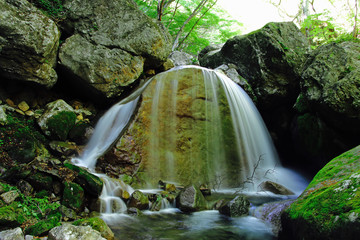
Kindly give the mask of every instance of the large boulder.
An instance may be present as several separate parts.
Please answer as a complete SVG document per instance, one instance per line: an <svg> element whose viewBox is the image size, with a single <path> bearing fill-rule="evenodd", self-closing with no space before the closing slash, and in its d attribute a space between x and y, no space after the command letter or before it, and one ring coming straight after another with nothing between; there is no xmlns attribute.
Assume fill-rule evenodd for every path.
<svg viewBox="0 0 360 240"><path fill-rule="evenodd" d="M9 240L24 240L24 235L22 229L19 227L13 229L2 231L0 233L0 239Z"/></svg>
<svg viewBox="0 0 360 240"><path fill-rule="evenodd" d="M310 112L317 112L325 122L334 128L354 134L359 134L360 130L358 127L360 123L360 91L359 87L360 83L360 44L352 42L344 42L342 43L334 43L322 46L315 50L306 61L302 75L301 90L303 98L307 105Z"/></svg>
<svg viewBox="0 0 360 240"><path fill-rule="evenodd" d="M281 217L283 229L280 233L280 239L358 239L360 232L360 217L359 219L360 205L360 145L339 156L328 163L314 178L306 189L296 201L291 204L289 208L285 210Z"/></svg>
<svg viewBox="0 0 360 240"><path fill-rule="evenodd" d="M47 87L51 87L57 82L57 75L54 68L56 62L57 52L59 44L60 32L56 24L26 0L0 0L0 56L0 75L11 80L18 80L34 82L38 83Z"/></svg>
<svg viewBox="0 0 360 240"><path fill-rule="evenodd" d="M64 0L64 8L67 13L66 20L61 23L66 33L72 36L65 41L61 48L59 56L61 66L65 68L66 72L70 73L70 77L86 83L107 97L111 98L120 96L126 86L128 86L138 79L144 68L144 64L147 68L160 66L167 58L171 50L170 46L171 38L160 23L150 18L140 11L135 3L131 0L110 1L100 0Z"/></svg>
<svg viewBox="0 0 360 240"><path fill-rule="evenodd" d="M115 97L123 92L123 88L133 83L140 75L142 73L145 59L141 56L134 56L124 50L117 48L110 49L101 45L94 44L77 34L67 39L60 49L59 56L62 64L68 68L73 74L82 79L99 91L105 94L107 98Z"/></svg>
<svg viewBox="0 0 360 240"><path fill-rule="evenodd" d="M309 49L309 44L306 38L293 22L284 22L280 23L268 23L262 28L246 35L236 36L230 39L224 44L220 50L205 51L199 59L201 65L208 67L215 68L223 64L227 64L231 63L237 66L238 73L248 81L257 96L260 108L278 107L279 104L291 105L295 100L299 91L299 79L303 63L306 59L306 55Z"/></svg>

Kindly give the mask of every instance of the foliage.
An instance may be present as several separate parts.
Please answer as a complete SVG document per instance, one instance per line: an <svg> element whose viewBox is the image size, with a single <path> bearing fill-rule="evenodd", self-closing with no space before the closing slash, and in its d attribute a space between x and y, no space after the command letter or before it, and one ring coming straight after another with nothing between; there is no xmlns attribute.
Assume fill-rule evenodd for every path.
<svg viewBox="0 0 360 240"><path fill-rule="evenodd" d="M5 192L13 190L19 191L18 192L20 196L20 200L17 205L17 208L19 208L22 210L24 219L26 220L28 219L35 218L36 220L40 220L46 217L49 212L55 210L61 205L57 202L50 202L47 196L46 196L42 198L37 198L29 196L26 196L19 190L16 187L3 183L0 182L0 184L3 188Z"/></svg>
<svg viewBox="0 0 360 240"><path fill-rule="evenodd" d="M63 20L65 17L65 13L63 5L61 0L30 0L30 2L40 9L48 16L54 20L57 21Z"/></svg>
<svg viewBox="0 0 360 240"><path fill-rule="evenodd" d="M197 55L200 50L211 44L223 43L229 38L240 33L240 28L242 24L235 20L231 20L227 12L220 8L215 6L209 10L214 1L209 1L207 5L194 17L185 25L179 40L179 46L174 50L180 50L195 55ZM198 5L200 1L180 0L171 4L161 17L161 21L173 37L174 39L181 29L184 23L192 13L193 11ZM158 18L157 9L157 1L135 0L139 7L144 13L153 18Z"/></svg>
<svg viewBox="0 0 360 240"><path fill-rule="evenodd" d="M354 37L351 33L347 33L344 29L337 27L334 23L334 19L328 15L328 12L313 14L308 16L301 24L301 29L303 33L307 36L314 49L318 46L332 42L338 42L349 41L360 42L360 39Z"/></svg>

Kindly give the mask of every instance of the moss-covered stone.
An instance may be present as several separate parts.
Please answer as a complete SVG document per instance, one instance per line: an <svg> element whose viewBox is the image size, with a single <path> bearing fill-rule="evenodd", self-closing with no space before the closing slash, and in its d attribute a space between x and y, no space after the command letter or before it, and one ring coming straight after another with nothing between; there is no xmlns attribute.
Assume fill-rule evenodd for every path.
<svg viewBox="0 0 360 240"><path fill-rule="evenodd" d="M149 200L147 196L145 194L138 190L137 190L132 193L130 198L129 201L128 205L129 207L133 207L141 210L148 209L149 205Z"/></svg>
<svg viewBox="0 0 360 240"><path fill-rule="evenodd" d="M103 182L99 177L94 175L90 173L84 169L69 163L65 163L64 166L76 172L77 172L78 176L76 177L75 181L83 187L86 191L88 193L92 195L97 197L101 194L103 186Z"/></svg>
<svg viewBox="0 0 360 240"><path fill-rule="evenodd" d="M45 189L51 191L52 189L53 180L51 176L45 173L39 172L37 172L32 174L27 177L27 181L37 190L40 191Z"/></svg>
<svg viewBox="0 0 360 240"><path fill-rule="evenodd" d="M29 235L36 236L41 236L46 234L53 228L60 225L61 215L62 214L58 213L53 215L52 215L45 219L39 221L33 225L25 229L25 233Z"/></svg>
<svg viewBox="0 0 360 240"><path fill-rule="evenodd" d="M283 239L358 239L360 232L360 220L359 216L360 212L360 146L355 148L339 156L331 161L316 175L307 188L297 200L286 210L282 216L282 222L284 230L281 235Z"/></svg>
<svg viewBox="0 0 360 240"><path fill-rule="evenodd" d="M60 112L49 119L48 120L47 124L48 128L49 131L58 138L62 140L66 140L69 132L75 124L76 120L76 114L73 112L67 111L63 111L65 112Z"/></svg>
<svg viewBox="0 0 360 240"><path fill-rule="evenodd" d="M80 185L73 182L64 182L64 189L63 193L62 204L67 207L71 208L77 211L81 211L84 205L84 201L85 197L83 188Z"/></svg>
<svg viewBox="0 0 360 240"><path fill-rule="evenodd" d="M80 226L90 226L95 230L99 232L100 232L101 236L108 240L113 240L114 238L114 234L107 224L101 218L97 217L93 217L91 218L81 219L74 222L73 225Z"/></svg>
<svg viewBox="0 0 360 240"><path fill-rule="evenodd" d="M9 227L17 227L21 225L24 221L25 220L21 215L17 206L20 203L18 202L14 202L11 204L0 208L0 228Z"/></svg>

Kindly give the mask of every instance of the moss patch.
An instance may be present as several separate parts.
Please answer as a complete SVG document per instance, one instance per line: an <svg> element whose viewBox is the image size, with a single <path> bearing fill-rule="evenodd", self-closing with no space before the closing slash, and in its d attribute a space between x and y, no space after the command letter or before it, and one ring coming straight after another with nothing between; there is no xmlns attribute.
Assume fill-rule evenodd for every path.
<svg viewBox="0 0 360 240"><path fill-rule="evenodd" d="M317 174L304 192L285 212L289 221L295 225L296 233L300 237L320 239L350 239L347 237L360 234L360 163L360 145L334 159L330 162Z"/></svg>
<svg viewBox="0 0 360 240"><path fill-rule="evenodd" d="M76 119L76 115L74 112L68 111L64 111L60 112L48 119L47 124L48 129L52 134L53 135L61 140L66 140L69 132L73 127L75 125Z"/></svg>

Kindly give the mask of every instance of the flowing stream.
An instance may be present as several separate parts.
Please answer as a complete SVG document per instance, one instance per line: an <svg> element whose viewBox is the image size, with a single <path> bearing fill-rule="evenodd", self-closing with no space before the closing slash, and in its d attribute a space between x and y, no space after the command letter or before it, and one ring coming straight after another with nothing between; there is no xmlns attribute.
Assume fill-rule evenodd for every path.
<svg viewBox="0 0 360 240"><path fill-rule="evenodd" d="M145 132L142 142L146 142L141 151L144 180L143 188L153 188L159 179L179 184L204 183L221 191L242 191L256 193L259 185L262 181L269 180L279 183L299 194L306 186L301 177L289 170L282 168L271 139L262 118L251 100L241 87L222 74L215 71L193 66L188 66L173 69L155 76L127 98L110 108L99 121L89 142L81 156L72 160L75 164L85 167L94 173L97 159L105 153L124 134L142 95L142 102L138 110L143 118L137 117L132 124ZM103 218L121 232L124 239L162 238L179 239L207 239L206 234L215 233L211 236L220 239L273 239L269 226L257 219L250 217L233 219L222 216L217 211L206 211L189 215L180 213L171 206L156 213L146 212L139 220L126 215L126 205L119 196L118 191L126 191L131 194L134 190L119 180L115 180L99 174L104 180L104 187L101 196L101 213ZM137 232L136 237L123 235L125 230L129 234ZM153 233L139 233L143 231L153 231ZM136 125L146 121L147 125ZM162 227L168 227L167 234ZM139 226L138 221L143 221Z"/></svg>

